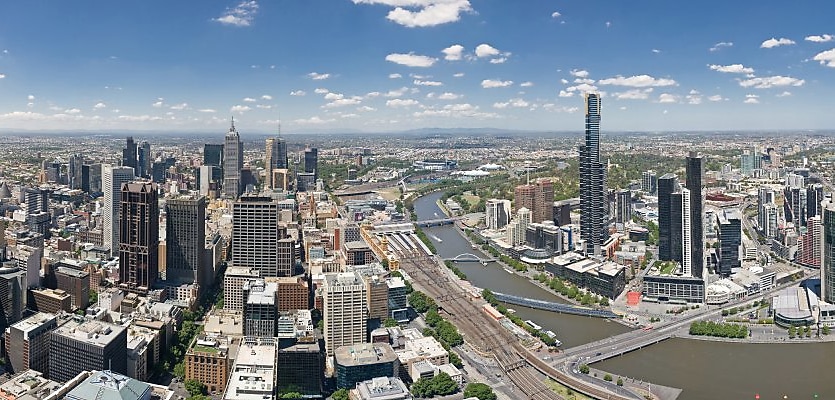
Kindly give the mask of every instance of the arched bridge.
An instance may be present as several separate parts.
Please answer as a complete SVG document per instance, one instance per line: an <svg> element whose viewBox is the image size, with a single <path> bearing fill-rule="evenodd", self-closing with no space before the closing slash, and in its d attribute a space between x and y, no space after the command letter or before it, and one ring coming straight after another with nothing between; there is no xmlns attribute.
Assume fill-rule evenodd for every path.
<svg viewBox="0 0 835 400"><path fill-rule="evenodd" d="M493 258L482 258L474 254L470 253L464 253L460 254L453 258L445 258L444 261L450 261L458 263L459 262L488 262L497 261Z"/></svg>

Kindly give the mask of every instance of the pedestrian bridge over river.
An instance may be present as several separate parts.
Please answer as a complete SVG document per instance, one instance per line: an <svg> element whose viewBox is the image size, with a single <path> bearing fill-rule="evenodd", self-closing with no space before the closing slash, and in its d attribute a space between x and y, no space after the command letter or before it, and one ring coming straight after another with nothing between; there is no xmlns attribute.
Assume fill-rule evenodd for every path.
<svg viewBox="0 0 835 400"><path fill-rule="evenodd" d="M510 304L519 305L532 308L560 313L593 317L604 318L620 318L620 316L608 310L602 310L586 307L569 304L558 303L535 299L495 292L492 292L496 300Z"/></svg>

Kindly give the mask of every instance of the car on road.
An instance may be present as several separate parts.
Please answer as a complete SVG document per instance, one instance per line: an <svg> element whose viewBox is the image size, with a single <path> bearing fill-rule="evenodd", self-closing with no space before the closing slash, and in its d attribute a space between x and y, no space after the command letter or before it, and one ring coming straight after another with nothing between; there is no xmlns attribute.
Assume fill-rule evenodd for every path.
<svg viewBox="0 0 835 400"><path fill-rule="evenodd" d="M603 354L601 352L597 352L595 356L600 356Z"/></svg>

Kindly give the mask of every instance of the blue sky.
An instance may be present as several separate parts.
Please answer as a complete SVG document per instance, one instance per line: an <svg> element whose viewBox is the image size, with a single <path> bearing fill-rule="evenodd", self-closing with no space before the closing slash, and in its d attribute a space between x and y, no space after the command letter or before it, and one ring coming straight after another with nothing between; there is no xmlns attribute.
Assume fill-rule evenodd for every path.
<svg viewBox="0 0 835 400"><path fill-rule="evenodd" d="M665 1L403 0L138 1L134 2L11 0L0 3L0 129L224 131L233 115L242 133L276 131L279 119L284 133L347 130L382 132L431 127L488 127L531 130L583 130L582 93L589 90L603 93L603 131L640 130L835 129L832 95L835 90L835 3L828 1L789 2L767 1L748 2L726 1L674 2Z"/></svg>

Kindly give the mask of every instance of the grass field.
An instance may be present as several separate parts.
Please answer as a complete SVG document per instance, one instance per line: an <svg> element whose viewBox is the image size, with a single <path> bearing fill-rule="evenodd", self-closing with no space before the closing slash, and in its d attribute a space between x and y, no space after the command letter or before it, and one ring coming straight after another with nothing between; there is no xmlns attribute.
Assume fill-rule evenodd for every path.
<svg viewBox="0 0 835 400"><path fill-rule="evenodd" d="M593 399L582 394L578 393L567 387L555 381L550 379L546 379L545 382L548 387L553 391L558 394L562 397L567 400L591 400Z"/></svg>

